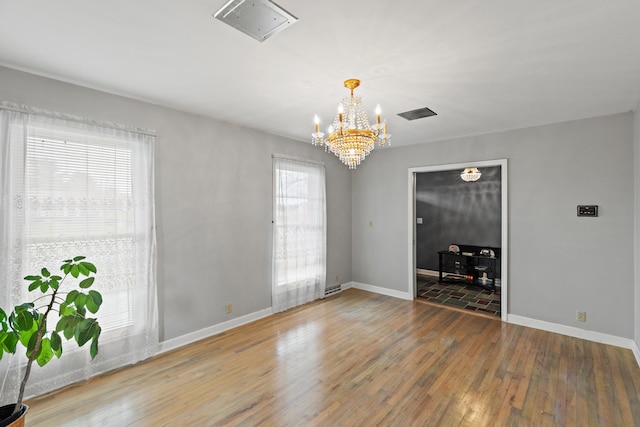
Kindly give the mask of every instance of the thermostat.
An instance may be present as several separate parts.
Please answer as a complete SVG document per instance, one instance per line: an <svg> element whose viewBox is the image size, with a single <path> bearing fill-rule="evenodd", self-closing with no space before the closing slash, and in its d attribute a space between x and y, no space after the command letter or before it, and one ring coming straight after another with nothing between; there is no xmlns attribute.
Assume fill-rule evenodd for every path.
<svg viewBox="0 0 640 427"><path fill-rule="evenodd" d="M598 205L578 205L577 208L577 216L582 217L580 216L591 217L597 217L598 215Z"/></svg>

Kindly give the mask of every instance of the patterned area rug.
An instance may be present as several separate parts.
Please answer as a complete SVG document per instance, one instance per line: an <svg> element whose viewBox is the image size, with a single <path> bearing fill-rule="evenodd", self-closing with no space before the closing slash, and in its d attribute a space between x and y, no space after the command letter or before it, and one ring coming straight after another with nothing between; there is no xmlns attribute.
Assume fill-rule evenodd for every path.
<svg viewBox="0 0 640 427"><path fill-rule="evenodd" d="M417 276L417 296L428 301L479 312L494 315L499 317L501 315L500 298L500 289L498 285L497 291L493 292L474 285L461 283L439 283L437 277L425 276Z"/></svg>

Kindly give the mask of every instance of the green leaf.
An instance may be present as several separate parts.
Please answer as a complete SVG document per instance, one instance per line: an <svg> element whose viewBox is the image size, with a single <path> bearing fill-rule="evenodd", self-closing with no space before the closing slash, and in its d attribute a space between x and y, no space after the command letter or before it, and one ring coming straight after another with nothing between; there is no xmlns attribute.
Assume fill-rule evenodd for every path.
<svg viewBox="0 0 640 427"><path fill-rule="evenodd" d="M14 332L7 332L3 334L4 337L1 342L0 345L4 350L6 352L14 354L16 351L17 343L19 342L18 335Z"/></svg>
<svg viewBox="0 0 640 427"><path fill-rule="evenodd" d="M41 342L40 350L36 360L39 366L44 366L53 358L54 354L52 350L51 345L49 338L43 338Z"/></svg>
<svg viewBox="0 0 640 427"><path fill-rule="evenodd" d="M12 316L12 324L14 330L23 331L27 331L33 328L34 321L34 317L31 311L27 310L18 310L17 311L18 307L16 307L16 312Z"/></svg>
<svg viewBox="0 0 640 427"><path fill-rule="evenodd" d="M60 336L57 332L53 331L51 334L51 348L55 356L59 359L62 354L62 340Z"/></svg>
<svg viewBox="0 0 640 427"><path fill-rule="evenodd" d="M40 280L41 278L41 276L37 276L31 275L26 277L23 279L29 281Z"/></svg>
<svg viewBox="0 0 640 427"><path fill-rule="evenodd" d="M34 281L29 285L28 289L30 292L36 289L40 286L42 282L39 279Z"/></svg>
<svg viewBox="0 0 640 427"><path fill-rule="evenodd" d="M85 289L91 287L95 279L95 277L89 277L83 280L79 283L79 287Z"/></svg>
<svg viewBox="0 0 640 427"><path fill-rule="evenodd" d="M56 329L57 332L63 332L63 334L67 340L71 339L74 335L75 327L84 319L76 314L72 314L74 315L61 317L57 324Z"/></svg>
<svg viewBox="0 0 640 427"><path fill-rule="evenodd" d="M74 302L75 300L75 299L79 293L77 290L71 290L67 295L66 300L65 298L65 303L70 304Z"/></svg>
<svg viewBox="0 0 640 427"><path fill-rule="evenodd" d="M96 269L95 265L89 262L81 262L80 265L84 266L86 269L94 273L97 273L97 269Z"/></svg>
<svg viewBox="0 0 640 427"><path fill-rule="evenodd" d="M73 261L76 262L80 261L86 258L85 256L77 256L73 258Z"/></svg>
<svg viewBox="0 0 640 427"><path fill-rule="evenodd" d="M74 337L79 346L82 346L95 336L96 332L99 336L100 330L99 326L96 319L85 319L80 322L76 326L74 333Z"/></svg>
<svg viewBox="0 0 640 427"><path fill-rule="evenodd" d="M59 309L60 316L69 316L74 314L76 310L72 307L68 307L70 306L65 302L64 302L60 304Z"/></svg>
<svg viewBox="0 0 640 427"><path fill-rule="evenodd" d="M24 311L32 311L33 307L34 309L34 304L31 302L27 302L14 307L14 310L16 313Z"/></svg>
<svg viewBox="0 0 640 427"><path fill-rule="evenodd" d="M89 297L86 300L86 307L88 310L89 311L94 314L99 310L99 306L95 304L93 298Z"/></svg>
<svg viewBox="0 0 640 427"><path fill-rule="evenodd" d="M59 332L63 331L68 323L69 317L66 316L61 314L61 316L56 325L55 331L56 333Z"/></svg>
<svg viewBox="0 0 640 427"><path fill-rule="evenodd" d="M49 285L52 289L57 290L59 287L59 281L54 279L53 276L49 282Z"/></svg>
<svg viewBox="0 0 640 427"><path fill-rule="evenodd" d="M50 279L52 280L61 281L62 279L62 277L61 276L53 275L55 276L51 276Z"/></svg>
<svg viewBox="0 0 640 427"><path fill-rule="evenodd" d="M81 275L88 276L90 273L88 269L81 264L78 264L78 268Z"/></svg>
<svg viewBox="0 0 640 427"><path fill-rule="evenodd" d="M49 277L50 277L51 274L50 273L46 268L42 268L41 271L41 275L46 278Z"/></svg>
<svg viewBox="0 0 640 427"><path fill-rule="evenodd" d="M87 295L79 292L74 301L74 303L75 305L78 310L85 306L87 298Z"/></svg>
<svg viewBox="0 0 640 427"><path fill-rule="evenodd" d="M75 278L78 278L79 274L79 270L78 265L72 265L70 270L70 274Z"/></svg>
<svg viewBox="0 0 640 427"><path fill-rule="evenodd" d="M45 281L42 281L40 285L40 289L42 293L46 293L49 288L49 283Z"/></svg>
<svg viewBox="0 0 640 427"><path fill-rule="evenodd" d="M62 270L65 275L69 274L69 273L71 269L71 263L70 265L71 260L69 260L69 263L63 264L60 269Z"/></svg>
<svg viewBox="0 0 640 427"><path fill-rule="evenodd" d="M88 291L88 295L98 307L101 306L101 305L103 301L101 294L97 291L93 290Z"/></svg>
<svg viewBox="0 0 640 427"><path fill-rule="evenodd" d="M98 337L94 337L91 344L90 349L90 355L92 360L95 358L98 353Z"/></svg>

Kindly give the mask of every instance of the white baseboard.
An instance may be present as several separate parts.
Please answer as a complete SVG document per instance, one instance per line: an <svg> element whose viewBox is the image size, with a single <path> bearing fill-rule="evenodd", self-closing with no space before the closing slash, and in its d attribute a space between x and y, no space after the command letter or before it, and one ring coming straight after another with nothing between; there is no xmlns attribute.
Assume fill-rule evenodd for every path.
<svg viewBox="0 0 640 427"><path fill-rule="evenodd" d="M399 291L365 284L356 282L349 282L350 287L371 292L389 296L402 299L409 300L414 299L406 292Z"/></svg>
<svg viewBox="0 0 640 427"><path fill-rule="evenodd" d="M506 322L533 328L591 341L615 346L630 349L633 353L638 364L640 367L640 349L637 344L633 339L625 338L607 334L549 322L538 320L516 315L508 314Z"/></svg>
<svg viewBox="0 0 640 427"><path fill-rule="evenodd" d="M606 334L539 320L516 315L507 314L507 322L519 325L592 341L630 349L634 355L636 361L640 367L640 345L632 339L624 338ZM271 307L190 333L160 343L157 354L161 354L243 325L263 318L272 315L273 311ZM353 288L407 300L412 300L408 293L356 282L348 282L341 285L342 290Z"/></svg>
<svg viewBox="0 0 640 427"><path fill-rule="evenodd" d="M633 341L632 347L631 349L634 355L639 366L640 366L640 348L637 342Z"/></svg>
<svg viewBox="0 0 640 427"><path fill-rule="evenodd" d="M591 331L569 326L538 320L516 315L507 314L507 323L511 323L542 330L601 343L629 349L632 351L639 366L640 366L640 346L632 339ZM403 299L408 300L412 299L406 292L402 292L356 282L351 282L342 285L344 289L352 287L358 289Z"/></svg>
<svg viewBox="0 0 640 427"><path fill-rule="evenodd" d="M424 269L416 268L416 274L424 276L439 277L439 271L430 270Z"/></svg>
<svg viewBox="0 0 640 427"><path fill-rule="evenodd" d="M263 318L273 314L272 307L265 309L236 318L190 333L164 341L159 344L157 354L161 354L192 343L243 325Z"/></svg>

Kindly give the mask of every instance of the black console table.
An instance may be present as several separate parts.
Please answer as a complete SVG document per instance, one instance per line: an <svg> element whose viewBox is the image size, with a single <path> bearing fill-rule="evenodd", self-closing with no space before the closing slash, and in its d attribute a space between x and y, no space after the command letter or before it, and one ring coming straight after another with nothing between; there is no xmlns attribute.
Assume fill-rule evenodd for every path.
<svg viewBox="0 0 640 427"><path fill-rule="evenodd" d="M459 253L448 251L439 251L439 281L448 280L462 280L492 291L496 290L495 283L497 267L497 261L499 258L499 249L473 246L469 246L459 245L460 249ZM479 254L482 249L490 249L494 251L495 256L484 256ZM451 273L457 276L453 279L447 276L443 277L443 273Z"/></svg>

